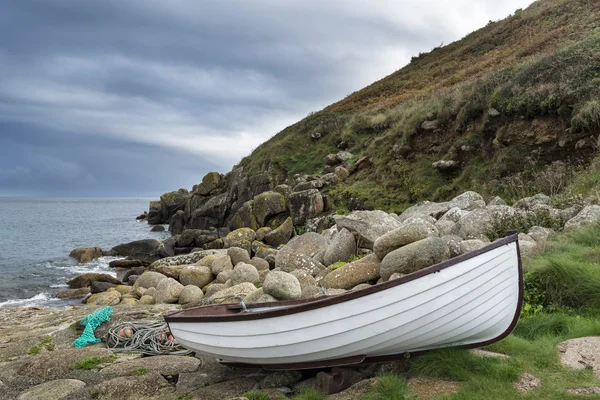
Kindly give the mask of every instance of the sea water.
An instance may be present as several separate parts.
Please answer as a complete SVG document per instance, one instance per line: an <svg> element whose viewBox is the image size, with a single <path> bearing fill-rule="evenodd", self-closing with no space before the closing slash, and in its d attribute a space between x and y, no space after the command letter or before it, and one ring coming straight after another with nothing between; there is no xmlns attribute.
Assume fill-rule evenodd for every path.
<svg viewBox="0 0 600 400"><path fill-rule="evenodd" d="M105 251L119 244L140 239L149 239L164 240L169 236L169 232L150 232L150 227L145 221L139 222L134 218L148 208L149 199L84 199L0 198L0 307L11 306L33 306L37 305L60 306L67 303L54 297L56 293L67 288L65 281L79 274L87 272L103 272L116 275L107 265L117 257L103 257L88 263L81 264L67 255L75 248L99 246Z"/></svg>

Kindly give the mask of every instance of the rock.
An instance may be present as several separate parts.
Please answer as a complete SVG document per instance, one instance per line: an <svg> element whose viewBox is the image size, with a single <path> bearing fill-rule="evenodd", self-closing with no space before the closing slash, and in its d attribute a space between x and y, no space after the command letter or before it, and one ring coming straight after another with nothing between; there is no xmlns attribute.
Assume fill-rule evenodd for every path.
<svg viewBox="0 0 600 400"><path fill-rule="evenodd" d="M170 221L171 217L177 213L177 211L183 211L185 207L190 196L189 192L185 189L182 188L178 190L166 193L160 196L161 218L161 223L166 223Z"/></svg>
<svg viewBox="0 0 600 400"><path fill-rule="evenodd" d="M254 266L259 272L262 270L269 270L270 268L269 263L265 260L261 258L257 257L254 257L247 263Z"/></svg>
<svg viewBox="0 0 600 400"><path fill-rule="evenodd" d="M87 287L82 287L84 288L70 289L64 290L57 293L56 296L58 298L64 299L79 298L87 296L90 292L90 289Z"/></svg>
<svg viewBox="0 0 600 400"><path fill-rule="evenodd" d="M123 283L109 274L105 274L90 272L78 276L66 282L69 287L74 288L81 288L90 286L91 283L96 281L99 282L108 282L117 285Z"/></svg>
<svg viewBox="0 0 600 400"><path fill-rule="evenodd" d="M134 288L140 287L147 288L156 288L161 280L168 278L166 276L160 273L151 271L145 271L137 280L134 285Z"/></svg>
<svg viewBox="0 0 600 400"><path fill-rule="evenodd" d="M479 249L485 246L486 244L480 240L476 239L473 239L469 240L461 241L459 245L460 246L460 250L459 254L465 254Z"/></svg>
<svg viewBox="0 0 600 400"><path fill-rule="evenodd" d="M138 306L139 304L139 300L134 298L123 298L119 304L117 305L122 306Z"/></svg>
<svg viewBox="0 0 600 400"><path fill-rule="evenodd" d="M274 388L286 387L290 387L297 382L301 380L303 376L301 372L297 371L277 371L279 372L274 372L265 377L258 385L261 389Z"/></svg>
<svg viewBox="0 0 600 400"><path fill-rule="evenodd" d="M210 298L211 296L220 291L228 288L229 287L224 284L226 283L215 283L215 281L213 281L213 282L204 288L204 293L206 298Z"/></svg>
<svg viewBox="0 0 600 400"><path fill-rule="evenodd" d="M593 370L596 379L600 379L600 337L583 337L581 338L573 339L562 342L558 345L560 363L564 366L570 368L577 370L589 369Z"/></svg>
<svg viewBox="0 0 600 400"><path fill-rule="evenodd" d="M324 252L324 265L329 266L339 261L347 261L356 255L356 242L353 234L346 229L342 229L336 236Z"/></svg>
<svg viewBox="0 0 600 400"><path fill-rule="evenodd" d="M136 216L136 220L143 220L147 219L148 215L148 212L146 211L145 210L142 214L137 217Z"/></svg>
<svg viewBox="0 0 600 400"><path fill-rule="evenodd" d="M229 270L226 270L219 273L215 279L216 283L220 283L224 284L225 283L231 279L233 275L233 269Z"/></svg>
<svg viewBox="0 0 600 400"><path fill-rule="evenodd" d="M105 292L117 286L116 284L107 282L106 282L95 281L91 283L89 287L92 294L98 293Z"/></svg>
<svg viewBox="0 0 600 400"><path fill-rule="evenodd" d="M394 273L408 274L441 262L449 257L449 250L444 240L437 237L428 237L428 238L412 243L391 252L385 256L381 263L380 274L382 278L386 280Z"/></svg>
<svg viewBox="0 0 600 400"><path fill-rule="evenodd" d="M326 165L330 165L332 166L337 165L341 163L342 162L338 159L336 154L328 154L325 158L324 160Z"/></svg>
<svg viewBox="0 0 600 400"><path fill-rule="evenodd" d="M148 295L143 295L139 300L139 304L148 305L154 304L154 300L152 296Z"/></svg>
<svg viewBox="0 0 600 400"><path fill-rule="evenodd" d="M493 197L488 203L488 205L497 205L506 206L507 204L503 199L498 196Z"/></svg>
<svg viewBox="0 0 600 400"><path fill-rule="evenodd" d="M302 293L300 283L296 277L288 273L281 271L271 271L267 276L263 285L263 291L279 300L288 300L299 299Z"/></svg>
<svg viewBox="0 0 600 400"><path fill-rule="evenodd" d="M246 282L254 283L259 282L259 274L257 269L253 265L244 263L238 263L233 270L233 274L231 280L232 285L236 285L241 283Z"/></svg>
<svg viewBox="0 0 600 400"><path fill-rule="evenodd" d="M448 204L450 208L458 208L464 210L471 211L477 209L485 208L486 206L485 202L482 196L475 192L471 191L468 191L452 199Z"/></svg>
<svg viewBox="0 0 600 400"><path fill-rule="evenodd" d="M426 238L430 236L438 236L438 229L433 225L423 220L414 220L415 221L406 224L383 235L376 239L373 248L374 252L381 261L388 253L394 250L406 245Z"/></svg>
<svg viewBox="0 0 600 400"><path fill-rule="evenodd" d="M99 258L103 256L103 250L99 247L91 247L87 248L77 248L71 251L69 256L76 259L80 263L86 263L95 259Z"/></svg>
<svg viewBox="0 0 600 400"><path fill-rule="evenodd" d="M116 305L120 303L121 297L120 293L115 291L109 291L105 292L93 294L87 299L86 303L89 305L105 306L110 305Z"/></svg>
<svg viewBox="0 0 600 400"><path fill-rule="evenodd" d="M595 387L590 387L576 388L568 389L567 392L571 394L587 396L592 395L600 395L600 387L598 386L593 386Z"/></svg>
<svg viewBox="0 0 600 400"><path fill-rule="evenodd" d="M441 238L447 246L449 250L450 258L456 257L457 256L461 254L460 247L460 243L464 240L460 237L455 235L445 235Z"/></svg>
<svg viewBox="0 0 600 400"><path fill-rule="evenodd" d="M347 179L350 174L350 172L345 168L341 166L337 166L334 170L335 175L337 176L339 180L343 182L344 181Z"/></svg>
<svg viewBox="0 0 600 400"><path fill-rule="evenodd" d="M339 180L336 174L332 173L329 173L324 175L319 179L323 182L323 186L327 187L328 186L334 186L338 184Z"/></svg>
<svg viewBox="0 0 600 400"><path fill-rule="evenodd" d="M459 167L459 165L458 161L452 160L440 160L433 163L432 162L432 167L438 170L443 171L450 171L455 169Z"/></svg>
<svg viewBox="0 0 600 400"><path fill-rule="evenodd" d="M536 242L545 242L550 235L555 232L551 229L537 226L532 226L527 234L530 237Z"/></svg>
<svg viewBox="0 0 600 400"><path fill-rule="evenodd" d="M336 154L336 158L337 158L339 162L345 162L349 160L353 157L353 154L347 151L341 151Z"/></svg>
<svg viewBox="0 0 600 400"><path fill-rule="evenodd" d="M381 263L375 254L371 254L359 260L348 264L328 273L320 282L321 286L326 288L347 289L351 289L360 284L375 281L380 278L380 271Z"/></svg>
<svg viewBox="0 0 600 400"><path fill-rule="evenodd" d="M513 206L514 208L527 210L532 209L536 205L546 205L551 206L551 198L544 194L540 193L530 197L524 198L516 202Z"/></svg>
<svg viewBox="0 0 600 400"><path fill-rule="evenodd" d="M355 168L360 171L369 168L373 166L373 163L371 157L365 156L360 158L359 158L354 165Z"/></svg>
<svg viewBox="0 0 600 400"><path fill-rule="evenodd" d="M203 178L201 183L196 187L196 192L201 195L207 196L213 193L219 186L221 182L221 175L217 172L208 172Z"/></svg>
<svg viewBox="0 0 600 400"><path fill-rule="evenodd" d="M224 245L226 248L235 247L244 247L239 245L246 242L250 243L256 239L256 235L255 231L249 228L241 228L233 231L228 234L224 239Z"/></svg>
<svg viewBox="0 0 600 400"><path fill-rule="evenodd" d="M114 289L123 295L128 294L132 294L134 293L134 289L133 286L125 285L118 285L114 287Z"/></svg>
<svg viewBox="0 0 600 400"><path fill-rule="evenodd" d="M264 293L263 288L259 288L246 296L244 300L247 304L261 303L274 302L278 301L276 298L270 295Z"/></svg>
<svg viewBox="0 0 600 400"><path fill-rule="evenodd" d="M490 108L488 111L488 116L492 117L493 118L497 117L501 115L499 111L493 108Z"/></svg>
<svg viewBox="0 0 600 400"><path fill-rule="evenodd" d="M372 287L372 285L365 283L361 284L360 284L352 288L351 291L354 291L366 289Z"/></svg>
<svg viewBox="0 0 600 400"><path fill-rule="evenodd" d="M318 179L316 180L308 181L304 181L299 183L295 186L293 187L292 192L296 192L305 191L311 189L318 189L322 188L324 184L322 180Z"/></svg>
<svg viewBox="0 0 600 400"><path fill-rule="evenodd" d="M176 235L180 234L184 231L186 223L186 212L180 210L170 217L169 221L169 226L168 230L172 235Z"/></svg>
<svg viewBox="0 0 600 400"><path fill-rule="evenodd" d="M276 267L280 268L285 272L290 272L297 269L303 269L308 271L311 275L315 275L319 271L325 268L325 267L311 258L321 251L325 251L329 245L329 241L322 236L314 232L309 232L302 235L294 237L291 241L278 252L275 258Z"/></svg>
<svg viewBox="0 0 600 400"><path fill-rule="evenodd" d="M424 121L421 125L421 129L425 130L426 131L434 131L438 129L439 127L439 121L437 120L431 120L429 121Z"/></svg>
<svg viewBox="0 0 600 400"><path fill-rule="evenodd" d="M232 219L229 225L230 225L231 229L236 230L242 228L249 228L255 230L259 228L260 226L255 216L254 211L254 200L249 200L243 204L241 208L237 210Z"/></svg>
<svg viewBox="0 0 600 400"><path fill-rule="evenodd" d="M528 373L523 373L519 378L514 384L514 386L517 391L525 393L533 390L542 385L542 381L533 375Z"/></svg>
<svg viewBox="0 0 600 400"><path fill-rule="evenodd" d="M191 228L204 229L208 229L212 227L221 226L224 215L229 205L227 192L210 197L210 199L199 208L193 211L191 215L190 224Z"/></svg>
<svg viewBox="0 0 600 400"><path fill-rule="evenodd" d="M155 271L160 273L168 277L178 280L182 269L186 267L186 265L181 265L177 266L160 266L155 269Z"/></svg>
<svg viewBox="0 0 600 400"><path fill-rule="evenodd" d="M443 236L451 234L455 228L456 223L449 220L438 220L434 225L438 231L439 236Z"/></svg>
<svg viewBox="0 0 600 400"><path fill-rule="evenodd" d="M239 295L243 298L257 289L253 284L248 282L244 282L237 285L232 286L219 291L211 295L208 299L216 304L227 303L236 303L240 301L240 298L234 299L233 298L227 299L216 299L221 297L235 294ZM209 294L207 289L207 291L206 296L210 295ZM215 285L216 284L212 284L211 287Z"/></svg>
<svg viewBox="0 0 600 400"><path fill-rule="evenodd" d="M183 285L172 278L166 278L159 282L156 288L156 294L153 296L155 304L170 304L177 303L179 299L179 296L185 285Z"/></svg>
<svg viewBox="0 0 600 400"><path fill-rule="evenodd" d="M227 253L230 258L233 265L236 265L241 262L246 263L250 263L250 259L249 252L246 250L242 248L234 247L229 247L231 248L227 249Z"/></svg>
<svg viewBox="0 0 600 400"><path fill-rule="evenodd" d="M462 217L459 222L456 223L451 233L459 236L464 239L475 239L487 234L493 229L494 215L487 209L477 209ZM515 215L514 210L510 207L506 207L507 210L506 215ZM502 206L493 206L496 207L504 207Z"/></svg>
<svg viewBox="0 0 600 400"><path fill-rule="evenodd" d="M211 267L212 275L217 276L224 271L233 270L233 265L231 259L228 255L224 255L218 256L213 260ZM244 253L246 253L244 249Z"/></svg>
<svg viewBox="0 0 600 400"><path fill-rule="evenodd" d="M321 214L324 209L324 202L321 194L316 188L297 192L291 194L289 200L290 213L291 215L293 224L297 226L302 225L309 219L313 218Z"/></svg>
<svg viewBox="0 0 600 400"><path fill-rule="evenodd" d="M305 287L310 286L317 286L317 282L315 278L306 271L304 270L295 270L289 273L294 276L298 279L302 291Z"/></svg>
<svg viewBox="0 0 600 400"><path fill-rule="evenodd" d="M110 262L109 265L110 268L122 268L126 269L130 268L143 267L144 265L141 261L137 260L119 259L121 260L115 260Z"/></svg>
<svg viewBox="0 0 600 400"><path fill-rule="evenodd" d="M268 191L257 195L259 196L254 197L254 214L259 225L260 226L265 226L268 218L286 211L286 199L282 194L274 191Z"/></svg>
<svg viewBox="0 0 600 400"><path fill-rule="evenodd" d="M272 231L272 228L266 227L261 227L263 228L259 228L256 232L256 240L260 241L262 242L267 234Z"/></svg>
<svg viewBox="0 0 600 400"><path fill-rule="evenodd" d="M161 232L165 231L165 227L162 225L156 225L151 228L151 232Z"/></svg>
<svg viewBox="0 0 600 400"><path fill-rule="evenodd" d="M174 247L178 238L178 235L176 235L160 243L159 247L157 251L157 254L165 258L169 257L173 257L175 255L174 251Z"/></svg>
<svg viewBox="0 0 600 400"><path fill-rule="evenodd" d="M160 244L157 240L151 239L145 239L143 240L139 240L119 245L112 248L112 251L116 254L122 256L131 256L134 254L151 254L155 253L158 249Z"/></svg>
<svg viewBox="0 0 600 400"><path fill-rule="evenodd" d="M424 201L410 207L403 212L399 217L399 222L404 222L410 218L417 217L430 216L434 218L439 218L447 212L450 208L449 203L437 203L428 201Z"/></svg>
<svg viewBox="0 0 600 400"><path fill-rule="evenodd" d="M600 206L596 205L588 205L583 208L576 216L572 218L567 221L564 227L566 230L571 229L578 228L590 224L595 223L600 220Z"/></svg>
<svg viewBox="0 0 600 400"><path fill-rule="evenodd" d="M169 395L170 390L168 381L161 375L155 372L151 372L144 375L134 376L123 376L103 381L96 385L89 387L87 396L81 398L94 398L102 400L109 399L129 400L148 399L155 399L174 398Z"/></svg>
<svg viewBox="0 0 600 400"><path fill-rule="evenodd" d="M16 400L57 400L62 399L79 390L85 387L86 383L82 381L74 379L59 379L57 380L49 381L33 387L25 391L18 396Z"/></svg>
<svg viewBox="0 0 600 400"><path fill-rule="evenodd" d="M147 218L148 224L152 225L159 224L163 223L161 211L161 202L159 201L150 201L149 206L148 216Z"/></svg>
<svg viewBox="0 0 600 400"><path fill-rule="evenodd" d="M279 227L266 233L264 237L265 241L270 245L276 247L283 244L286 244L292 236L294 227L293 225L292 218L288 217Z"/></svg>
<svg viewBox="0 0 600 400"><path fill-rule="evenodd" d="M461 218L462 218L468 214L470 212L457 207L452 207L445 213L439 218L438 222L449 221L455 223L459 222Z"/></svg>
<svg viewBox="0 0 600 400"><path fill-rule="evenodd" d="M402 223L392 216L379 210L373 211L355 211L345 216L333 215L339 232L344 228L358 236L358 247L362 247L372 249L375 240L386 233L402 226Z"/></svg>
<svg viewBox="0 0 600 400"><path fill-rule="evenodd" d="M204 287L215 279L214 278L211 268L204 266L187 266L181 270L179 278L180 282L185 286L190 285L194 285L200 287Z"/></svg>

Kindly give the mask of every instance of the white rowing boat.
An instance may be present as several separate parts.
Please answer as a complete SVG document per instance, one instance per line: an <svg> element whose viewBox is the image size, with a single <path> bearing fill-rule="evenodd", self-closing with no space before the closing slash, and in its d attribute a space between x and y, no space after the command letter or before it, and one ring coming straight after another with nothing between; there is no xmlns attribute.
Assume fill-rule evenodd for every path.
<svg viewBox="0 0 600 400"><path fill-rule="evenodd" d="M521 311L523 291L521 262L516 234L512 234L478 250L382 284L336 296L305 300L245 305L241 304L228 304L197 307L175 312L164 316L174 337L186 348L214 356L223 363L262 366L269 369L294 369L337 366L389 360L409 354L444 347L480 347L499 341L508 335L516 325Z"/></svg>

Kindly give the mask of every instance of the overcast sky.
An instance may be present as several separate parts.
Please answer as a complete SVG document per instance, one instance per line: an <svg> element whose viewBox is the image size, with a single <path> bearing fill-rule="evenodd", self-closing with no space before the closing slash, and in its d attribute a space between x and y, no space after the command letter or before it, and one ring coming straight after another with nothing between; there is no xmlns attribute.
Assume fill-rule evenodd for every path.
<svg viewBox="0 0 600 400"><path fill-rule="evenodd" d="M191 188L207 172L215 170L224 173L259 144L287 126L341 98L403 67L412 56L458 39L492 20L502 19L518 8L526 8L532 0L368 0L242 0L238 1L162 0L0 0L0 196L77 196L88 197L155 196L180 187Z"/></svg>

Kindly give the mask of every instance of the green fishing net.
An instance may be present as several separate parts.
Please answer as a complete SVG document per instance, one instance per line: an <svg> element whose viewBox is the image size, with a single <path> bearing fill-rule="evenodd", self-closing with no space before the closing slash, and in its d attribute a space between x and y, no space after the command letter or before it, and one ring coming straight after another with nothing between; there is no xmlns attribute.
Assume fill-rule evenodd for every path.
<svg viewBox="0 0 600 400"><path fill-rule="evenodd" d="M85 317L80 321L81 325L85 326L84 330L80 337L73 342L73 346L78 348L83 347L91 343L97 343L101 341L100 339L96 338L94 334L94 330L105 322L108 322L113 311L113 307L107 306L105 308L97 310Z"/></svg>

